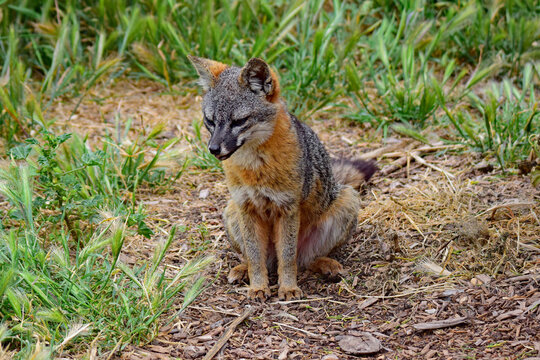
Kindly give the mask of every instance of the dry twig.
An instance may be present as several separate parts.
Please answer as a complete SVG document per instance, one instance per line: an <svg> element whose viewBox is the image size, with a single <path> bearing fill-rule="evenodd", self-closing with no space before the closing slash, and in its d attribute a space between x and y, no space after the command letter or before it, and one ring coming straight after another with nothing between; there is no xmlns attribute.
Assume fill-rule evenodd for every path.
<svg viewBox="0 0 540 360"><path fill-rule="evenodd" d="M324 339L324 336L313 333L306 330L302 329L286 324L275 322L273 323L281 327L287 327L294 330L305 334L313 338L320 339Z"/></svg>
<svg viewBox="0 0 540 360"><path fill-rule="evenodd" d="M238 325L252 314L255 308L250 306L245 310L241 316L237 318L232 322L224 333L205 356L202 360L208 360L212 359L227 342L233 334L235 330Z"/></svg>
<svg viewBox="0 0 540 360"><path fill-rule="evenodd" d="M410 139L405 139L401 141L381 148L379 148L374 150L363 154L359 157L360 159L367 160L375 159L384 155L384 154L392 152L398 149L402 148L407 145L411 142Z"/></svg>
<svg viewBox="0 0 540 360"><path fill-rule="evenodd" d="M424 323L420 323L412 325L415 329L420 330L431 330L444 328L456 326L464 323L468 321L468 318L464 316L465 317L460 317L451 319L441 320L430 322Z"/></svg>

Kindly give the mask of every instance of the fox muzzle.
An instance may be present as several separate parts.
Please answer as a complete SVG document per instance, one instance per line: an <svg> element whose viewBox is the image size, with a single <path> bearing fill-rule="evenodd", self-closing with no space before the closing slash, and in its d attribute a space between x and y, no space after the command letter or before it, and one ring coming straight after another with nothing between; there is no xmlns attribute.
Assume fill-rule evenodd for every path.
<svg viewBox="0 0 540 360"><path fill-rule="evenodd" d="M222 161L228 159L243 143L237 146L237 137L233 136L230 132L225 130L226 129L216 127L213 132L210 140L208 144L208 148L211 154L212 154L217 158Z"/></svg>

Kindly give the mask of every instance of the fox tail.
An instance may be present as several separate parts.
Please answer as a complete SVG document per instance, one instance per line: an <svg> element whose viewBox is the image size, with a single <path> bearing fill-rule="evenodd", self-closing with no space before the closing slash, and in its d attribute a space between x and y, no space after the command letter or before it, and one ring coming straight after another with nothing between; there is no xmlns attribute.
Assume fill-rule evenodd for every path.
<svg viewBox="0 0 540 360"><path fill-rule="evenodd" d="M378 169L375 162L357 159L352 159L342 158L338 159L332 158L331 161L332 170L334 177L338 183L351 186L356 189L362 188L360 187L369 180Z"/></svg>

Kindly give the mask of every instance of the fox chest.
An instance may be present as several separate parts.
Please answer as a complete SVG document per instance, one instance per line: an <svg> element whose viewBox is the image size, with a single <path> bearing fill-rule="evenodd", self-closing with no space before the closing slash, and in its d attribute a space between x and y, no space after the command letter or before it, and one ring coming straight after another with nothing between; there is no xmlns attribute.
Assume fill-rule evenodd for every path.
<svg viewBox="0 0 540 360"><path fill-rule="evenodd" d="M294 192L273 189L268 187L260 186L231 186L229 189L233 200L241 207L257 213L262 216L269 217L273 217L291 210L296 202L296 197Z"/></svg>

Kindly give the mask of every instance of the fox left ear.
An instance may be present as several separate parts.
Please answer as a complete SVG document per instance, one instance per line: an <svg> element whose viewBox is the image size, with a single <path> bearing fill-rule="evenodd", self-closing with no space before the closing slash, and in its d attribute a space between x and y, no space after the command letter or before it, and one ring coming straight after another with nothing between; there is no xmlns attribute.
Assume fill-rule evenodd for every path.
<svg viewBox="0 0 540 360"><path fill-rule="evenodd" d="M196 57L188 54L188 58L194 66L200 76L199 81L200 85L202 86L204 91L208 91L210 88L214 87L216 82L220 75L228 66L222 63L208 59Z"/></svg>
<svg viewBox="0 0 540 360"><path fill-rule="evenodd" d="M273 101L278 91L278 87L277 78L266 62L258 58L251 58L241 71L240 82L250 88L255 94L266 97L268 101Z"/></svg>

